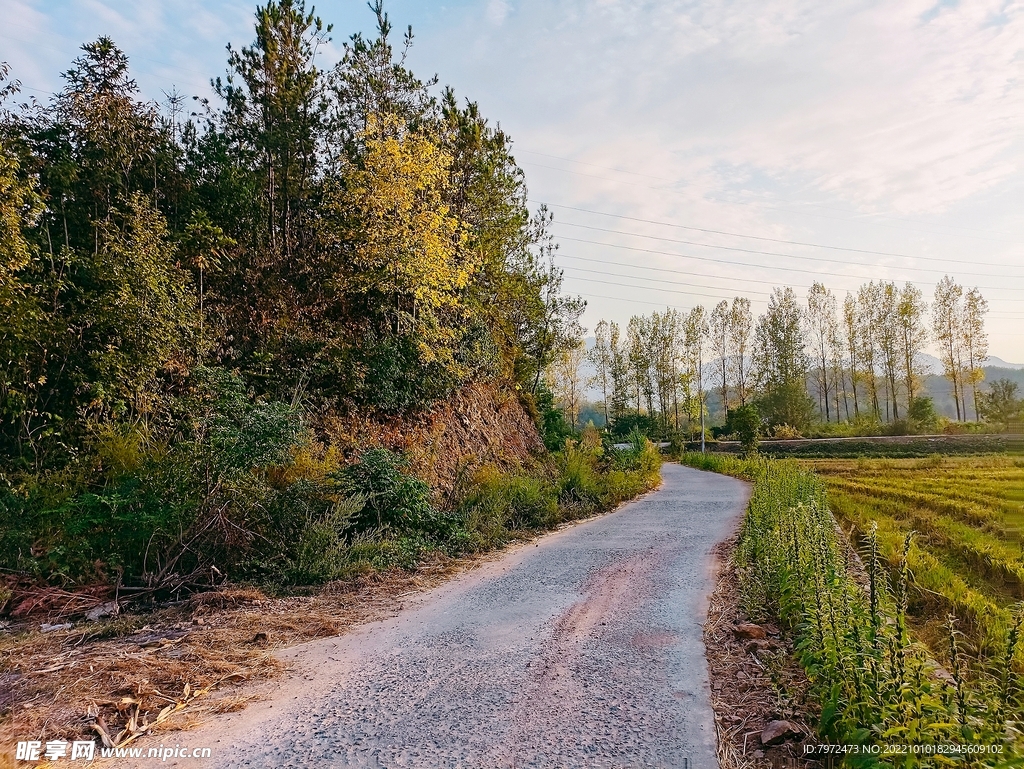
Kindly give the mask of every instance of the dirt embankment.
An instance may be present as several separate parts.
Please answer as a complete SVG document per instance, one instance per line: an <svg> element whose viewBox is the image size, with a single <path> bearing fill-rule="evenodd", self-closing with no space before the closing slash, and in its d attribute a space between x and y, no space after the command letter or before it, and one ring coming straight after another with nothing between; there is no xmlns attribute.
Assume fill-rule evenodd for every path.
<svg viewBox="0 0 1024 769"><path fill-rule="evenodd" d="M331 441L352 452L380 446L405 454L409 459L413 470L441 495L448 493L480 466L494 464L504 470L517 469L534 461L545 449L536 425L515 394L486 383L474 383L430 409L410 417L383 420L359 415L326 418L321 426Z"/></svg>

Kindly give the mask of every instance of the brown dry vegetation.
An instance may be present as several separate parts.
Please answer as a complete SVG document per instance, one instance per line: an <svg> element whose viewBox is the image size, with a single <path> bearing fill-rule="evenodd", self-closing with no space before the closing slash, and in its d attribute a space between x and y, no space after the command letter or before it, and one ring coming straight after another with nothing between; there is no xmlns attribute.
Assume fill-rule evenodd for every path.
<svg viewBox="0 0 1024 769"><path fill-rule="evenodd" d="M277 650L313 639L339 634L357 625L394 615L407 596L442 582L488 556L459 559L440 559L420 566L416 571L369 575L355 581L330 584L314 595L273 599L254 589L235 588L195 595L186 602L144 614L126 614L112 620L76 625L71 630L41 633L36 622L11 628L0 636L0 741L5 752L19 739L71 738L84 735L104 737L121 745L146 731L170 705L157 729L184 729L207 715L240 709L260 694L256 684L282 672L274 655Z"/></svg>
<svg viewBox="0 0 1024 769"><path fill-rule="evenodd" d="M493 465L504 471L521 469L545 450L534 421L514 394L489 384L475 383L464 388L448 400L416 415L382 420L359 414L331 417L322 421L321 428L332 444L353 453L379 447L402 453L409 458L412 470L437 492L450 493L476 469L485 465Z"/></svg>
<svg viewBox="0 0 1024 769"><path fill-rule="evenodd" d="M802 762L803 745L816 743L815 730L808 725L816 721L815 705L807 700L805 675L794 657L791 643L773 626L763 625L769 636L765 642L740 639L735 632L736 626L749 621L742 609L739 579L733 559L737 538L734 536L716 547L715 553L718 569L717 583L710 600L708 616L704 628L704 639L711 683L711 701L715 714L720 769L750 769L754 767L787 766L795 759L800 765L815 766L814 762ZM798 727L802 736L771 747L761 746L760 735L766 724L777 719L784 719Z"/></svg>

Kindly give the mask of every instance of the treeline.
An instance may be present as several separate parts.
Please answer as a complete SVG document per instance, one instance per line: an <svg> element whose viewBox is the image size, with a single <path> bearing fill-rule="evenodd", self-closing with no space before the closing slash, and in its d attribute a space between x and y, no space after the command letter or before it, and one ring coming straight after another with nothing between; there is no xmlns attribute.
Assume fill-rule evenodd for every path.
<svg viewBox="0 0 1024 769"><path fill-rule="evenodd" d="M396 413L430 403L473 378L500 378L531 391L548 360L575 335L583 302L560 295L561 273L552 265L547 213L529 216L524 178L512 155L510 137L448 89L434 96L435 79L420 80L404 66L412 31L396 50L390 21L377 3L378 37L352 36L339 63L322 70L317 55L332 29L294 0L280 0L256 10L256 42L240 49L228 48L228 74L213 81L217 101L189 101L172 92L163 106L141 99L124 55L108 37L83 46L54 98L5 111L0 122L0 304L0 406L2 451L37 469L62 460L91 425L110 420L155 420L199 364L231 368L258 394L288 402L313 401L316 408L366 407ZM14 97L18 84L8 81L3 96Z"/></svg>
<svg viewBox="0 0 1024 769"><path fill-rule="evenodd" d="M581 337L582 300L563 295L546 210L531 217L523 171L516 165L509 136L434 78L421 80L405 64L413 33L398 43L380 1L373 5L378 33L348 39L341 61L323 68L318 55L332 31L299 0L274 0L256 9L254 43L227 51L227 74L213 80L213 99L186 99L175 90L160 104L141 98L124 53L107 36L85 45L64 75L64 88L50 99L17 104L18 84L0 67L0 539L0 568L57 581L109 580L146 589L219 580L225 572L296 581L330 578L352 557L379 565L411 562L426 548L457 550L499 540L506 526L544 525L568 515L560 504L592 510L651 480L651 459L644 447L609 464L596 449L583 462L595 479L583 505L562 481L558 461L534 468L544 514L496 513L483 530L468 498L442 499L414 477L404 458L381 449L369 452L345 430L346 419L387 418L425 408L473 381L487 381L532 405L548 363Z"/></svg>
<svg viewBox="0 0 1024 769"><path fill-rule="evenodd" d="M774 289L765 312L755 319L748 299L740 297L717 304L710 312L698 305L686 314L671 309L631 318L625 329L603 320L597 325L592 349L563 350L549 368L549 382L569 414L578 414L588 388L599 391L606 422L619 432L639 425L664 435L680 431L692 433L704 427L704 416L710 417L709 395L717 401L716 426L733 433L729 415L754 409L765 426L781 434L807 429L813 422L855 425L889 425L893 429L934 428L937 419L930 399L923 394L921 354L931 342L939 349L946 376L953 388L958 420L968 420L970 403L976 420L994 394L979 392L988 345L984 322L988 304L977 288L966 290L947 275L937 286L930 306L917 286L874 280L847 295L841 304L831 289L815 282L802 302L791 287ZM589 379L579 373L587 360L594 373Z"/></svg>

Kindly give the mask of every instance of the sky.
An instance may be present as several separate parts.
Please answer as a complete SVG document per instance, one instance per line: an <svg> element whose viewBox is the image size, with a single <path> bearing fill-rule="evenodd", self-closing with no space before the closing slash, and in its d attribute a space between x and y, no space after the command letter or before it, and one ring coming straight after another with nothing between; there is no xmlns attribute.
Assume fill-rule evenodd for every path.
<svg viewBox="0 0 1024 769"><path fill-rule="evenodd" d="M982 291L989 303L988 328L993 356L1024 363L1024 1L716 0L464 0L449 3L391 0L385 7L398 30L412 24L416 38L407 63L423 78L435 74L512 135L516 158L526 172L532 207L545 203L553 211L566 290L588 299L585 326L674 306L682 311L742 294L761 312L773 286L792 285L800 295L819 280L842 298L866 280L913 281L930 297L943 274ZM144 96L158 101L174 88L185 94L210 95L209 78L225 73L226 46L251 43L254 3L235 0L0 0L0 60L9 62L27 97L49 98L82 43L107 33L127 53ZM317 2L316 13L335 28L319 64L332 66L349 34L373 32L373 17L362 0Z"/></svg>

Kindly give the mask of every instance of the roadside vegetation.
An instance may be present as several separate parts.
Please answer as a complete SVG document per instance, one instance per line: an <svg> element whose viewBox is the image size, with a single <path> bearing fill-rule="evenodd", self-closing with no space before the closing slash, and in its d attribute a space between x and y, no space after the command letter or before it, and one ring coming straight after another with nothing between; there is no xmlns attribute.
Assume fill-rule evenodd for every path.
<svg viewBox="0 0 1024 769"><path fill-rule="evenodd" d="M903 544L910 532L915 532L906 559L916 588L909 609L916 634L927 641L936 654L943 655L947 649L942 625L950 611L959 617L966 651L981 659L997 658L1012 620L1012 610L1024 596L1024 458L1008 456L946 457L938 455L920 460L813 461L807 464L825 483L832 512L861 546L874 527L881 557L892 572L903 559Z"/></svg>
<svg viewBox="0 0 1024 769"><path fill-rule="evenodd" d="M478 105L415 75L405 65L413 33L399 40L381 3L374 3L376 36L350 36L337 63L321 60L332 28L297 0L276 0L256 9L254 43L228 52L226 77L214 79L215 99L196 102L172 91L162 104L142 98L123 52L106 36L86 44L64 75L65 87L47 101L19 101L19 84L0 63L0 567L7 596L26 587L72 589L102 583L121 596L198 590L232 580L297 586L412 563L432 552L459 553L494 546L522 529L540 529L605 508L654 482L654 458L643 444L621 452L558 425L544 375L562 351L577 346L584 301L562 293L548 211L531 212L510 137L480 114ZM424 469L383 438L477 385L535 417L551 455L530 425L531 455L491 466L483 441L467 431L466 463L457 488L427 485Z"/></svg>
<svg viewBox="0 0 1024 769"><path fill-rule="evenodd" d="M865 526L857 541L860 560L854 559L834 520L829 486L811 470L792 461L685 453L681 460L694 467L748 478L755 488L741 531L734 564L739 571L744 608L750 617L777 622L794 638L798 658L809 678L810 694L820 707L819 736L831 744L864 746L868 749L841 755L850 766L1001 765L1024 754L1019 717L1024 710L1024 656L1021 607L1007 604L982 618L970 604L951 602L941 606L941 652L937 633L930 636L931 648L917 635L917 615L938 574L920 568L929 565L926 534L919 539L906 529L890 528L884 517L861 519ZM923 745L957 744L994 746L1000 751L948 756L907 753L885 754L886 744ZM1011 460L991 462L992 474L1014 474L1016 466ZM988 485L989 503L1000 494Z"/></svg>

